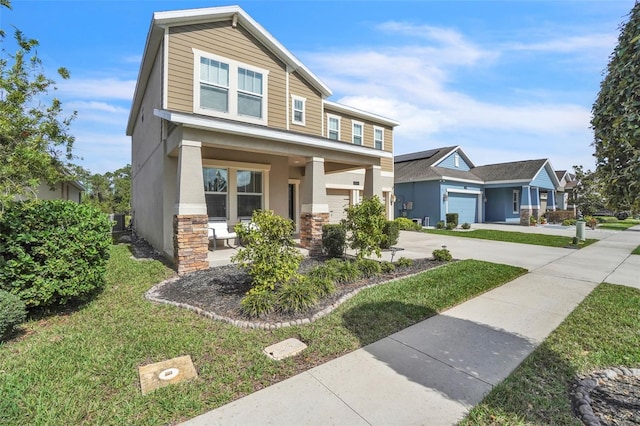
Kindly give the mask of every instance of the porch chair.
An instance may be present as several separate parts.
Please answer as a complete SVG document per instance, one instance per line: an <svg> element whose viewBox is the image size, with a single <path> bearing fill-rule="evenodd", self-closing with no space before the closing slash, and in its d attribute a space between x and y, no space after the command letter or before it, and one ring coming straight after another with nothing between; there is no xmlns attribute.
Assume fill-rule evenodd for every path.
<svg viewBox="0 0 640 426"><path fill-rule="evenodd" d="M225 240L230 248L234 248L227 242L231 239L236 239L238 235L234 232L229 232L228 224L226 220L222 220L216 221L210 220L208 223L208 236L209 240L213 240L214 246L214 250L218 249L217 248L217 240Z"/></svg>

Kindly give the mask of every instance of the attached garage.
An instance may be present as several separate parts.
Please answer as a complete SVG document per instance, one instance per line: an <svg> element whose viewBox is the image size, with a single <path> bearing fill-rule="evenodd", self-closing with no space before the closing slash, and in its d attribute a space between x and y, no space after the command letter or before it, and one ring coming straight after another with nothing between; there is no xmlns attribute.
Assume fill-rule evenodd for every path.
<svg viewBox="0 0 640 426"><path fill-rule="evenodd" d="M345 208L349 207L350 203L350 190L334 189L327 189L327 199L329 210L329 220L331 224L339 223L341 219L346 218Z"/></svg>
<svg viewBox="0 0 640 426"><path fill-rule="evenodd" d="M469 223L476 223L478 219L478 194L476 194L448 192L448 213L458 213L458 224Z"/></svg>

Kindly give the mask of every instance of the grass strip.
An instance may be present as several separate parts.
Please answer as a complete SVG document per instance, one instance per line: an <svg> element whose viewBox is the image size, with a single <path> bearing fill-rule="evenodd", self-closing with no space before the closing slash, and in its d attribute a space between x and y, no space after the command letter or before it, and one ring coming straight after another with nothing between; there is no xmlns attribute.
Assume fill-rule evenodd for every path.
<svg viewBox="0 0 640 426"><path fill-rule="evenodd" d="M445 230L433 229L423 231L431 234L435 234L498 241L544 246L555 247L567 247L572 246L572 237L561 236L542 234L518 232L483 229L468 231ZM578 248L585 247L598 241L597 239L587 239L579 243Z"/></svg>
<svg viewBox="0 0 640 426"><path fill-rule="evenodd" d="M639 255L640 255L640 246L636 247L632 252L632 254Z"/></svg>
<svg viewBox="0 0 640 426"><path fill-rule="evenodd" d="M0 424L38 424L57 425L80 424L108 424L154 425L180 422L361 347L526 273L525 269L470 260L457 262L411 277L364 290L330 315L309 325L269 331L240 329L172 306L153 304L143 298L143 293L156 283L171 275L171 271L157 261L133 261L127 245L113 246L109 263L106 288L96 299L79 308L29 321L21 328L23 335L0 345ZM139 392L138 366L190 354L198 373L198 378L192 381L159 389L145 396ZM279 362L274 362L262 354L262 348L293 336L310 346L301 355Z"/></svg>
<svg viewBox="0 0 640 426"><path fill-rule="evenodd" d="M607 222L598 224L597 227L599 229L624 230L625 230L636 225L638 225L637 224L630 221L620 221L618 222Z"/></svg>
<svg viewBox="0 0 640 426"><path fill-rule="evenodd" d="M640 305L640 290L616 285L601 284L585 299L549 337L503 382L494 388L479 405L473 408L461 425L520 425L524 424L547 425L579 425L582 423L572 414L570 394L572 385L577 375L614 366L640 367L640 317L637 310Z"/></svg>

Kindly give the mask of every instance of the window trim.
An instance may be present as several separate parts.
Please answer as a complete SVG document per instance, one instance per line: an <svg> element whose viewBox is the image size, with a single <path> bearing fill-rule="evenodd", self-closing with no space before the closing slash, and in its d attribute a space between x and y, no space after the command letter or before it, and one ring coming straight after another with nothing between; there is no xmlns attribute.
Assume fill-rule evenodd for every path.
<svg viewBox="0 0 640 426"><path fill-rule="evenodd" d="M359 121L353 120L352 121L352 144L360 146L364 146L364 123ZM361 140L361 143L356 143L355 140L356 136L355 131L356 126L361 126L359 127L363 130L360 136Z"/></svg>
<svg viewBox="0 0 640 426"><path fill-rule="evenodd" d="M331 140L341 141L341 121L342 117L337 115L331 114L327 114L327 138ZM333 119L337 120L338 127L337 130L337 139L332 139L330 136L331 129L330 126L331 119Z"/></svg>
<svg viewBox="0 0 640 426"><path fill-rule="evenodd" d="M374 147L375 149L384 150L384 128L379 126L374 126ZM378 141L376 138L376 132L379 131L381 132L380 147L379 149L376 145L377 140Z"/></svg>
<svg viewBox="0 0 640 426"><path fill-rule="evenodd" d="M512 201L513 213L515 214L519 214L520 212L520 201L519 197L520 191L518 190L513 190Z"/></svg>
<svg viewBox="0 0 640 426"><path fill-rule="evenodd" d="M230 119L257 124L268 125L268 79L269 71L261 68L211 53L192 48L194 56L193 81L193 109L194 113L220 118ZM200 62L203 57L208 59L217 61L229 65L228 109L228 113L204 108L200 106L201 97L200 88ZM257 73L262 74L262 84L261 105L262 117L259 118L247 115L243 115L238 112L238 97L240 93L250 93L238 89L238 74L240 68Z"/></svg>
<svg viewBox="0 0 640 426"><path fill-rule="evenodd" d="M305 126L306 116L306 98L291 94L291 123L297 125ZM302 120L297 120L295 115L296 111L300 111L295 108L296 101L302 102L302 111L301 109L302 116Z"/></svg>

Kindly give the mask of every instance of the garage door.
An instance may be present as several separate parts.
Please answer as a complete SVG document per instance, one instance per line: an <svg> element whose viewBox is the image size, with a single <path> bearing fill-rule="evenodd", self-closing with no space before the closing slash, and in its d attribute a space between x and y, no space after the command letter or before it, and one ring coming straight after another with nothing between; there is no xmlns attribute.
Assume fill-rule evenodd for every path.
<svg viewBox="0 0 640 426"><path fill-rule="evenodd" d="M448 213L458 213L458 224L469 223L475 223L477 220L477 205L478 195L474 194L450 193L448 195Z"/></svg>
<svg viewBox="0 0 640 426"><path fill-rule="evenodd" d="M327 200L329 208L330 217L329 218L330 223L339 223L341 219L346 218L345 208L349 206L350 198L348 190L327 189Z"/></svg>

